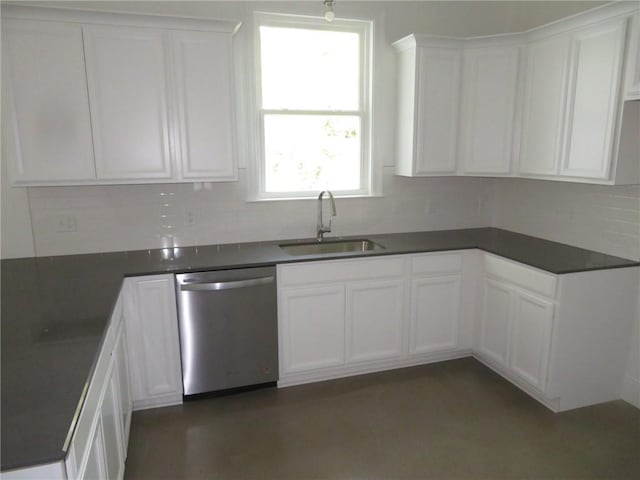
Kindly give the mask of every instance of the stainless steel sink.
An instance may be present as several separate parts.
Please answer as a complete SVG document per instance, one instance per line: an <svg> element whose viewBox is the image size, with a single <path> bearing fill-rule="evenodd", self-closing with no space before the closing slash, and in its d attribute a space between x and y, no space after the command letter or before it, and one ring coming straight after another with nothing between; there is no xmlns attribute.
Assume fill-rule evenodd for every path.
<svg viewBox="0 0 640 480"><path fill-rule="evenodd" d="M320 242L281 244L278 246L289 255L303 255L326 254L337 253L362 252L385 249L385 247L370 240L366 239L352 239L348 240L324 240Z"/></svg>

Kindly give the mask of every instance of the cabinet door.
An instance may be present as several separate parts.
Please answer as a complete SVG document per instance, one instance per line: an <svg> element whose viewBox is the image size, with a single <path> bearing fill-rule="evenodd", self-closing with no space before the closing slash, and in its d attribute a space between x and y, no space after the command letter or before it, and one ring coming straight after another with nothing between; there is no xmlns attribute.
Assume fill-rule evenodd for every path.
<svg viewBox="0 0 640 480"><path fill-rule="evenodd" d="M76 477L77 480L101 480L107 478L107 472L106 461L104 451L104 445L102 424L99 417L89 443L88 452L86 463L81 466Z"/></svg>
<svg viewBox="0 0 640 480"><path fill-rule="evenodd" d="M425 278L414 278L411 282L412 287L411 294L410 352L416 354L455 349L457 345L459 308L461 300L461 284L459 275L451 275Z"/></svg>
<svg viewBox="0 0 640 480"><path fill-rule="evenodd" d="M505 284L491 279L485 279L482 311L480 319L479 337L477 347L480 353L500 366L507 367L509 349L511 306L512 289Z"/></svg>
<svg viewBox="0 0 640 480"><path fill-rule="evenodd" d="M90 124L81 28L76 25L45 22L5 20L2 26L2 78L3 109L12 125L9 129L3 124L3 142L8 141L15 143L15 159L12 170L12 180L17 183L95 180L95 171ZM13 138L6 138L10 131Z"/></svg>
<svg viewBox="0 0 640 480"><path fill-rule="evenodd" d="M89 96L91 105L91 118L98 180L162 179L171 177L165 60L166 51L163 32L152 29L108 26L83 26Z"/></svg>
<svg viewBox="0 0 640 480"><path fill-rule="evenodd" d="M281 371L285 373L298 372L345 364L345 292L343 286L331 287L295 288L282 290L279 301L280 335L282 352Z"/></svg>
<svg viewBox="0 0 640 480"><path fill-rule="evenodd" d="M403 332L404 281L399 280L360 282L347 285L347 321L348 337L347 360L353 362L401 356L402 352Z"/></svg>
<svg viewBox="0 0 640 480"><path fill-rule="evenodd" d="M569 61L569 51L570 39L568 34L535 41L528 44L522 142L520 162L520 173L536 175L554 175L558 173L563 134L563 124L566 107L566 91Z"/></svg>
<svg viewBox="0 0 640 480"><path fill-rule="evenodd" d="M520 291L515 294L515 304L511 335L510 364L510 370L519 377L542 391L545 391L552 324L553 320L554 306L550 301Z"/></svg>
<svg viewBox="0 0 640 480"><path fill-rule="evenodd" d="M463 110L461 122L462 138L461 152L463 172L467 174L484 174L501 175L508 174L511 169L512 150L518 75L518 64L520 48L516 46L500 46L467 49L464 53L464 63Z"/></svg>
<svg viewBox="0 0 640 480"><path fill-rule="evenodd" d="M123 323L114 349L115 367L117 371L119 399L118 397L121 419L121 425L123 440L123 453L125 459L127 454L129 433L132 413L132 404L129 366L126 342L126 337L125 328Z"/></svg>
<svg viewBox="0 0 640 480"><path fill-rule="evenodd" d="M573 35L572 50L572 77L569 89L570 95L566 131L566 150L560 174L567 176L608 179L613 150L614 132L618 109L619 92L626 27L626 19L606 23L580 31Z"/></svg>
<svg viewBox="0 0 640 480"><path fill-rule="evenodd" d="M631 99L640 100L640 13L636 13L631 20L631 35L630 33L626 59L625 99Z"/></svg>
<svg viewBox="0 0 640 480"><path fill-rule="evenodd" d="M100 411L100 415L103 433L103 442L106 470L106 478L110 480L118 480L122 478L124 471L123 438L121 422L121 413L119 399L119 381L116 367L113 361L107 377L107 383Z"/></svg>
<svg viewBox="0 0 640 480"><path fill-rule="evenodd" d="M456 149L458 130L458 117L460 90L461 52L459 48L420 47L417 52L418 72L418 81L416 97L417 109L417 125L415 134L417 141L415 174L454 174L456 169Z"/></svg>
<svg viewBox="0 0 640 480"><path fill-rule="evenodd" d="M174 54L179 122L177 133L179 135L178 152L181 168L182 179L231 180L236 179L233 137L234 126L232 80L233 69L231 35L227 33L205 32L173 32L172 41Z"/></svg>
<svg viewBox="0 0 640 480"><path fill-rule="evenodd" d="M133 402L135 407L154 406L179 403L182 395L182 386L177 315L173 275L158 275L126 279L127 298L125 315L128 352L130 360Z"/></svg>

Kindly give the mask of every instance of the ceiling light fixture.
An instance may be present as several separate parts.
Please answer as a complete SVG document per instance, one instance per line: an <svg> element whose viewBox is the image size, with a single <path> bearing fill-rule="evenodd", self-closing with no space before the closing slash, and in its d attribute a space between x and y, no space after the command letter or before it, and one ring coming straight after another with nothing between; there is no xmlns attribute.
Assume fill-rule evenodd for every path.
<svg viewBox="0 0 640 480"><path fill-rule="evenodd" d="M323 0L323 3L326 8L325 17L326 20L330 22L334 20L335 18L335 14L334 10L335 0Z"/></svg>

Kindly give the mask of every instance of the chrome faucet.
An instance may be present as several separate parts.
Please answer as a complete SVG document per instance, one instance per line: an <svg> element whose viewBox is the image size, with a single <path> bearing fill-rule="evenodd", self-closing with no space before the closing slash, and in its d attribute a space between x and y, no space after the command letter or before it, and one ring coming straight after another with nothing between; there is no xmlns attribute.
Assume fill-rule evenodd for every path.
<svg viewBox="0 0 640 480"><path fill-rule="evenodd" d="M321 191L318 197L318 203L317 234L317 241L322 243L323 239L323 235L326 233L331 232L331 218L336 216L336 208L333 194L329 191ZM331 206L331 215L329 219L329 223L327 227L323 223L323 204L322 200L325 193L328 194Z"/></svg>

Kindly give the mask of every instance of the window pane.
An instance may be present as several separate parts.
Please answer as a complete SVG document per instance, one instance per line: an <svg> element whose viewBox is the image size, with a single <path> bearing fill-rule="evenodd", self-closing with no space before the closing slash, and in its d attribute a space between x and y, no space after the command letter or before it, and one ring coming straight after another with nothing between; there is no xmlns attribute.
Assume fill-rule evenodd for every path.
<svg viewBox="0 0 640 480"><path fill-rule="evenodd" d="M264 120L265 146L265 180L267 192L316 191L327 189L336 190L358 190L360 186L360 152L361 136L360 117L354 116L305 115L265 115Z"/></svg>
<svg viewBox="0 0 640 480"><path fill-rule="evenodd" d="M262 107L266 109L347 110L359 110L359 37L356 33L292 28L270 27L261 26L260 31L262 82Z"/></svg>

